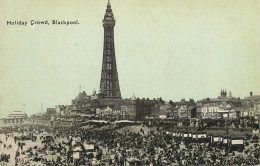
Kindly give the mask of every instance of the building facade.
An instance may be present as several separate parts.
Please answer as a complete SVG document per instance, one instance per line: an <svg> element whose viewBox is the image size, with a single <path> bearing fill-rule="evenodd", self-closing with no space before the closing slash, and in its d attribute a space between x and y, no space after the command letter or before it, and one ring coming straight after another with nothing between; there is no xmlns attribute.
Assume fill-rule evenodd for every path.
<svg viewBox="0 0 260 166"><path fill-rule="evenodd" d="M200 118L213 118L211 119L220 118L235 118L240 117L241 106L242 100L241 102L240 98L233 97L231 92L230 91L228 96L226 90L221 90L220 94L221 95L216 98L208 98L201 100L196 103L197 107L197 117Z"/></svg>
<svg viewBox="0 0 260 166"><path fill-rule="evenodd" d="M150 117L152 113L152 111L155 105L155 100L150 100L149 98L145 99L144 98L142 99L136 98L133 94L133 97L129 99L124 99L122 107L124 112L122 113L125 115L126 119L133 120L141 120L146 119Z"/></svg>
<svg viewBox="0 0 260 166"><path fill-rule="evenodd" d="M254 117L256 119L260 119L259 116L260 118L260 95L253 95L253 92L250 92L250 96L246 97L243 101L242 103L244 110L241 115L241 116L246 117Z"/></svg>
<svg viewBox="0 0 260 166"><path fill-rule="evenodd" d="M24 122L27 118L27 114L21 111L13 111L13 112L8 114L7 118L4 118L3 120L4 124L11 124L15 125L16 124L20 124Z"/></svg>

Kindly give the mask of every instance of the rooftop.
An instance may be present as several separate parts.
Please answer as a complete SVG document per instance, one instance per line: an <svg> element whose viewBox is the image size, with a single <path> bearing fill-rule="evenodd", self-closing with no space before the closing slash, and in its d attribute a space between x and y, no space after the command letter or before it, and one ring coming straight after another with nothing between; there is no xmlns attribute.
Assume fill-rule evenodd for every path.
<svg viewBox="0 0 260 166"><path fill-rule="evenodd" d="M10 113L9 113L7 117L8 119L21 118L26 118L27 116L27 114L21 111L14 111Z"/></svg>

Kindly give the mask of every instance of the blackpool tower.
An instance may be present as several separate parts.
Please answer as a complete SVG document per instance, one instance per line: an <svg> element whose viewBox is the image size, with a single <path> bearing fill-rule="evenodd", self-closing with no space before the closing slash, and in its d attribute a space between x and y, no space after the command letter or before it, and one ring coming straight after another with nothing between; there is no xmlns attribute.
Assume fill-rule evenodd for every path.
<svg viewBox="0 0 260 166"><path fill-rule="evenodd" d="M115 98L120 99L121 97L120 87L119 84L117 68L116 61L114 45L114 31L115 21L113 13L111 7L110 1L108 1L106 12L103 20L104 34L104 38L103 57L102 70L101 74L100 89L101 92L105 98Z"/></svg>

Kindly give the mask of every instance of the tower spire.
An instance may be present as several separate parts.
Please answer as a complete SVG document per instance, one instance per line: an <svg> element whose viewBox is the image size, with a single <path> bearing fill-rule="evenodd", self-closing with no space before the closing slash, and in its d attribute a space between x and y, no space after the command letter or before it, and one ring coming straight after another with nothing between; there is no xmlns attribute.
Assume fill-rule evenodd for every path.
<svg viewBox="0 0 260 166"><path fill-rule="evenodd" d="M108 7L112 8L111 7L110 0L108 0L107 8Z"/></svg>
<svg viewBox="0 0 260 166"><path fill-rule="evenodd" d="M104 41L103 56L103 60L101 76L100 87L100 91L104 96L106 98L121 98L121 94L119 84L117 69L115 53L114 44L114 31L115 21L113 13L111 7L110 1L108 0L108 2L106 12L104 16L103 22L104 32Z"/></svg>

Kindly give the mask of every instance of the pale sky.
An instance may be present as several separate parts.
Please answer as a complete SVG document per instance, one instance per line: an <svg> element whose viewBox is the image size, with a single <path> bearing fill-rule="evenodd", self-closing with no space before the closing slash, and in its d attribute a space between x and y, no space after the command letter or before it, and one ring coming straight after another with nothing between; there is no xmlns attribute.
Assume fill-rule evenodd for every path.
<svg viewBox="0 0 260 166"><path fill-rule="evenodd" d="M197 100L208 97L217 97L222 88L232 92L233 96L244 98L252 91L256 94L260 95L260 21L260 6L258 0L210 0L111 0L112 9L116 19L115 34L115 48L121 93L124 98L131 97L134 91L136 97L154 98L161 97L166 100L178 101L183 98ZM41 102L45 108L61 104L68 105L79 92L79 85L90 95L95 87L98 92L100 80L103 51L103 30L102 21L107 4L107 0L22 0L0 0L0 114L0 119L12 111L23 110L23 104L27 104L24 111L30 115L41 110ZM81 24L68 26L62 25L37 25L33 27L28 26L7 26L5 22L20 20L29 22L31 19L36 20L64 20L78 20Z"/></svg>

